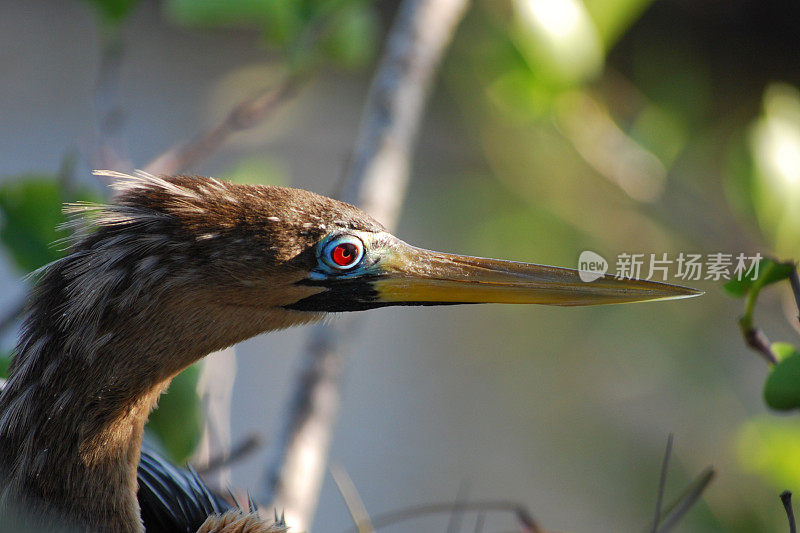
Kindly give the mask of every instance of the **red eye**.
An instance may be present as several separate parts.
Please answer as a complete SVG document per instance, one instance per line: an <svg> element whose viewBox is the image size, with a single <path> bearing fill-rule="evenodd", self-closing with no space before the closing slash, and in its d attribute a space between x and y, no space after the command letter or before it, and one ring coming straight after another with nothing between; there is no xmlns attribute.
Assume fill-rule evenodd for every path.
<svg viewBox="0 0 800 533"><path fill-rule="evenodd" d="M349 266L357 260L359 253L359 251L355 244L347 242L339 244L334 247L331 253L331 258L334 263L342 267Z"/></svg>
<svg viewBox="0 0 800 533"><path fill-rule="evenodd" d="M319 258L330 267L339 270L348 270L358 265L362 260L364 253L364 246L362 241L354 235L341 235L330 240L325 245Z"/></svg>

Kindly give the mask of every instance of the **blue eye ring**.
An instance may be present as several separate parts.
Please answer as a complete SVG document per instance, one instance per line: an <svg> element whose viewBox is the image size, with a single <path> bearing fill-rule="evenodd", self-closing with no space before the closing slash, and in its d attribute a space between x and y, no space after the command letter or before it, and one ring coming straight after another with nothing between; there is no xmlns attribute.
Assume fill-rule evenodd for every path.
<svg viewBox="0 0 800 533"><path fill-rule="evenodd" d="M320 254L320 259L327 266L333 269L341 271L351 270L360 264L364 256L364 245L361 239L353 235L341 235L330 239L324 246Z"/></svg>

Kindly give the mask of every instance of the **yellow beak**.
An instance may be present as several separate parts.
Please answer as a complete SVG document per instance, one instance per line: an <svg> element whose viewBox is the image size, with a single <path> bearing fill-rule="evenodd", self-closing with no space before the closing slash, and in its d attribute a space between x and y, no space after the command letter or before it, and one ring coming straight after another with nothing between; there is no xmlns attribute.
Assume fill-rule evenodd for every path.
<svg viewBox="0 0 800 533"><path fill-rule="evenodd" d="M574 306L623 303L684 298L700 295L702 291L664 283L633 279L624 279L564 268L501 260L447 254L420 249L402 243L401 247L395 247L379 265L380 277L371 282L377 294L377 300L385 305L468 303L502 303Z"/></svg>

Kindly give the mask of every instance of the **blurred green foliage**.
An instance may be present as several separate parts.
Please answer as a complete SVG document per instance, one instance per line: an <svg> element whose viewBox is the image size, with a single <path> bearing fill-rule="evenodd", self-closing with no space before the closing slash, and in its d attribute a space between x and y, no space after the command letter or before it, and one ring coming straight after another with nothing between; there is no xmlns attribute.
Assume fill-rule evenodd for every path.
<svg viewBox="0 0 800 533"><path fill-rule="evenodd" d="M195 364L189 367L174 378L166 392L160 397L157 409L152 412L148 421L146 429L150 435L154 434L172 459L179 464L185 463L190 457L199 442L203 428L203 421L201 408L197 393L197 385L201 370L199 365Z"/></svg>
<svg viewBox="0 0 800 533"><path fill-rule="evenodd" d="M11 356L8 352L4 351L0 353L0 378L7 378L9 370L9 366L11 361Z"/></svg>
<svg viewBox="0 0 800 533"><path fill-rule="evenodd" d="M246 184L249 183L257 183L265 185L288 186L289 182L289 177L287 169L278 160L262 155L255 157L245 157L238 159L232 167L224 173L226 178L234 182Z"/></svg>
<svg viewBox="0 0 800 533"><path fill-rule="evenodd" d="M335 16L330 28L321 38L319 46L323 57L328 59L341 66L353 69L365 66L375 56L378 45L378 20L373 7L368 2L349 2L341 8Z"/></svg>
<svg viewBox="0 0 800 533"><path fill-rule="evenodd" d="M764 389L764 398L766 403L772 408L778 410L790 410L800 407L800 353L794 350L794 353L790 354L773 366L770 373L767 378Z"/></svg>
<svg viewBox="0 0 800 533"><path fill-rule="evenodd" d="M104 22L111 25L118 25L131 13L138 3L138 0L84 0L92 6Z"/></svg>
<svg viewBox="0 0 800 533"><path fill-rule="evenodd" d="M166 17L176 24L191 28L260 28L265 44L287 53L288 63L296 68L306 67L309 62L327 61L348 68L362 67L374 56L377 47L378 21L374 3L363 0L305 0L295 1L275 0L164 0L163 7Z"/></svg>
<svg viewBox="0 0 800 533"><path fill-rule="evenodd" d="M653 0L585 0L583 3L588 14L592 21L605 49L609 50L625 32L649 6Z"/></svg>
<svg viewBox="0 0 800 533"><path fill-rule="evenodd" d="M784 342L775 342L771 344L772 351L776 354L778 361L782 361L795 354L796 352L796 347L790 343Z"/></svg>
<svg viewBox="0 0 800 533"><path fill-rule="evenodd" d="M800 92L797 88L782 83L769 85L764 92L762 115L750 126L748 146L753 164L753 203L761 229L770 242L776 253L786 257L800 257Z"/></svg>
<svg viewBox="0 0 800 533"><path fill-rule="evenodd" d="M511 2L513 10L510 18L502 7L503 3L488 5L491 24L490 31L483 30L474 60L479 80L488 85L490 101L513 118L536 118L547 112L560 93L593 81L602 73L605 54L629 25L653 0L597 0L585 3L578 0L555 2L544 0L516 0Z"/></svg>
<svg viewBox="0 0 800 533"><path fill-rule="evenodd" d="M503 193L489 187L463 194L471 199L459 203L460 193L449 190L427 201L435 205L447 193L449 209L443 220L455 224L462 232L472 224L460 211L479 209L474 218L482 221L463 238L488 250L512 247L524 257L534 254L556 262L564 259L564 241L573 249L607 249L626 241L628 250L696 249L800 259L800 92L797 88L798 72L778 55L769 55L793 42L792 32L779 33L753 3L725 15L699 5L679 11L671 4L619 0L550 1L480 2L465 24L446 78L475 148L486 158L487 170ZM736 443L740 468L758 475L772 489L798 488L800 472L794 463L800 446L800 419L786 419L778 431L767 416L746 422ZM800 365L792 343L773 346L781 362L768 370L761 408L794 409L800 406ZM759 265L760 278L708 283L707 291L749 298L750 319L760 289L769 285L789 296L787 278L795 265L764 259ZM761 513L756 506L717 503L714 514L719 522L696 526L701 530L754 531L785 523L784 516ZM737 361L751 356L732 320L723 331L738 343ZM697 371L699 347L689 347L685 360L677 359L687 373ZM716 387L731 387L722 376L707 382L708 395ZM459 178L460 189L482 182ZM735 490L725 486L725 495L735 501ZM758 21L747 15L748 9L762 14ZM669 235L658 227L664 222L672 227ZM492 207L506 203L492 215Z"/></svg>
<svg viewBox="0 0 800 533"><path fill-rule="evenodd" d="M62 212L63 200L61 190L57 182L52 176L34 175L26 175L12 178L0 186L0 214L2 218L0 229L0 240L18 268L23 272L30 272L59 258L62 254L55 245L56 241L67 236L67 233L58 229L66 220ZM74 200L90 200L89 195L78 195Z"/></svg>
<svg viewBox="0 0 800 533"><path fill-rule="evenodd" d="M789 418L781 418L765 415L758 415L742 425L737 440L737 450L741 464L749 471L759 475L777 492L784 490L788 487L795 487L800 477L800 456L797 452L800 447L800 425L795 417Z"/></svg>

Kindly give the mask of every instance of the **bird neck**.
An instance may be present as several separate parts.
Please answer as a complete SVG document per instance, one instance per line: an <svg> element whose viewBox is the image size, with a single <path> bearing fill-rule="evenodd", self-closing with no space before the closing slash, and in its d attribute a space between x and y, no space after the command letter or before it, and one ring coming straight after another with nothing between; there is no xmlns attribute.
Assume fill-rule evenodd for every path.
<svg viewBox="0 0 800 533"><path fill-rule="evenodd" d="M213 295L179 292L179 297L162 296L152 305L126 308L121 313L108 308L100 310L100 320L92 325L97 310L87 307L82 316L71 317L71 324L59 323L64 301L58 294L38 295L11 370L11 375L0 398L0 472L4 500L24 501L24 505L51 516L56 515L100 531L142 531L136 492L136 476L144 425L160 394L179 371L208 353L268 329L269 316L247 308L219 305Z"/></svg>

